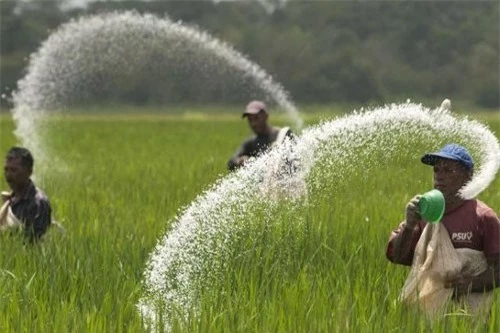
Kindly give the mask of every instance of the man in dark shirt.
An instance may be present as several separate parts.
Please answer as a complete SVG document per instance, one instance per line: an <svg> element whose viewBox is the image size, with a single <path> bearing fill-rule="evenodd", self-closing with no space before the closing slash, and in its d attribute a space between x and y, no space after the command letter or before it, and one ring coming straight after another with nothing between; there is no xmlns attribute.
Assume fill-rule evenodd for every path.
<svg viewBox="0 0 500 333"><path fill-rule="evenodd" d="M44 234L51 223L51 206L47 197L33 182L30 178L32 173L34 160L29 150L21 147L12 147L7 153L4 166L4 171L5 179L9 186L12 192L2 192L3 205L0 214L0 226L4 229L10 226L19 226L23 228L25 237L31 242L39 240Z"/></svg>
<svg viewBox="0 0 500 333"><path fill-rule="evenodd" d="M228 169L232 171L244 165L250 157L256 157L268 150L272 146L281 143L285 137L293 138L293 135L290 129L286 127L284 128L273 127L268 124L268 113L266 109L266 105L260 101L252 101L247 105L242 117L247 119L250 127L255 134L255 135L245 140L236 152L228 162Z"/></svg>

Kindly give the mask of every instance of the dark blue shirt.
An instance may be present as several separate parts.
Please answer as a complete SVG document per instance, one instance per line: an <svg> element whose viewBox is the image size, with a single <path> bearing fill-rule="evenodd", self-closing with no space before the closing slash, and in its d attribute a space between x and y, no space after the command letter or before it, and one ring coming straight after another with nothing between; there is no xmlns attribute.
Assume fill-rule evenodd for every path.
<svg viewBox="0 0 500 333"><path fill-rule="evenodd" d="M268 150L271 146L276 140L279 134L279 130L273 131L268 135L255 135L245 140L229 161L228 161L227 165L229 170L235 170L237 167L236 163L236 159L241 156L256 157ZM286 133L286 137L294 138L293 132L289 129Z"/></svg>
<svg viewBox="0 0 500 333"><path fill-rule="evenodd" d="M39 239L44 234L51 223L51 206L47 196L30 181L29 187L25 195L19 199L15 199L13 193L11 197L11 209L13 214L20 220L23 225L25 236L31 241Z"/></svg>

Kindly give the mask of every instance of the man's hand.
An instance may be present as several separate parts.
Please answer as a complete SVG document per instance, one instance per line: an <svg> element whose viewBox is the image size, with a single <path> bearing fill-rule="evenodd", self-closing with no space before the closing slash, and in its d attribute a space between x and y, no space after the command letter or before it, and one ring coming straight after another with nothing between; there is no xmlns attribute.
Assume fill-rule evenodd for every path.
<svg viewBox="0 0 500 333"><path fill-rule="evenodd" d="M473 277L460 274L459 275L450 279L446 282L445 283L445 288L452 288L454 289L453 296L454 298L458 298L469 293L471 291L472 283L472 278Z"/></svg>
<svg viewBox="0 0 500 333"><path fill-rule="evenodd" d="M249 158L249 156L245 155L244 155L237 157L235 160L235 164L239 167L243 166L247 161Z"/></svg>
<svg viewBox="0 0 500 333"><path fill-rule="evenodd" d="M421 217L419 213L419 205L418 205L421 195L417 195L411 199L408 203L406 207L406 226L412 230L420 219L421 221Z"/></svg>
<svg viewBox="0 0 500 333"><path fill-rule="evenodd" d="M11 192L3 191L1 193L1 198L2 202L5 202L11 198L12 194Z"/></svg>

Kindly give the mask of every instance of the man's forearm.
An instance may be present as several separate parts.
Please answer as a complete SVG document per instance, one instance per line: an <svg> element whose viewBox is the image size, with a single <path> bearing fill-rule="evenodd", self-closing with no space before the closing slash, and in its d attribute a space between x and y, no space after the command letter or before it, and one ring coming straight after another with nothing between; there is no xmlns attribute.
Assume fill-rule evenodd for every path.
<svg viewBox="0 0 500 333"><path fill-rule="evenodd" d="M411 264L412 258L412 254L413 250L412 245L413 233L413 229L404 226L394 240L394 248L393 261L397 263L404 264Z"/></svg>
<svg viewBox="0 0 500 333"><path fill-rule="evenodd" d="M232 158L227 162L227 166L228 170L232 171L236 169L236 167L237 167L235 162L233 158Z"/></svg>
<svg viewBox="0 0 500 333"><path fill-rule="evenodd" d="M471 285L471 292L479 292L488 291L500 286L500 276L499 272L500 268L500 263L497 262L489 265L487 270L479 275L472 278Z"/></svg>

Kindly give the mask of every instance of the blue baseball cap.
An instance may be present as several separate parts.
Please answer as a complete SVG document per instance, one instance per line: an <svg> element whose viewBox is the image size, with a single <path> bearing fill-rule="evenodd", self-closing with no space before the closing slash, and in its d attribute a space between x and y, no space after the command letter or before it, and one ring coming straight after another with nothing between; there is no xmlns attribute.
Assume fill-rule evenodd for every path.
<svg viewBox="0 0 500 333"><path fill-rule="evenodd" d="M439 159L445 159L452 160L456 161L471 171L474 167L474 163L472 158L467 149L460 145L456 144L448 144L439 151L434 153L428 153L424 155L421 159L422 163L429 165L435 165Z"/></svg>

